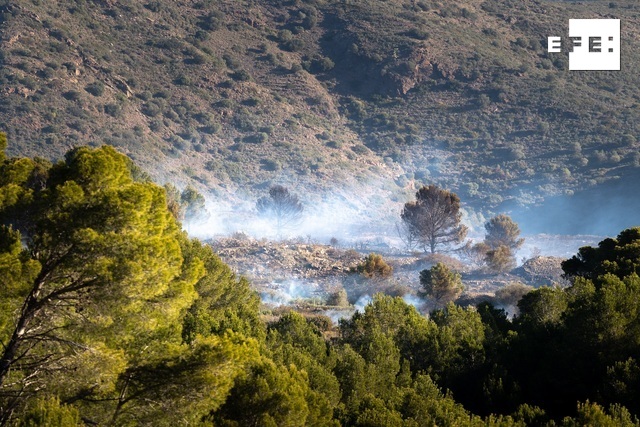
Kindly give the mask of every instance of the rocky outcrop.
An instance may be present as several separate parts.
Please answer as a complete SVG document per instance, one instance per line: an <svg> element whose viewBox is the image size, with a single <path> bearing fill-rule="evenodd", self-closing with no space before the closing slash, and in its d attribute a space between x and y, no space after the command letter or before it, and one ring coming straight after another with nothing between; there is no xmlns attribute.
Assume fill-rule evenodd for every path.
<svg viewBox="0 0 640 427"><path fill-rule="evenodd" d="M520 267L514 270L513 273L522 278L524 282L535 287L546 286L550 286L555 284L562 285L568 285L568 282L562 277L563 271L561 267L561 263L564 259L563 258L547 256L538 256L528 260Z"/></svg>

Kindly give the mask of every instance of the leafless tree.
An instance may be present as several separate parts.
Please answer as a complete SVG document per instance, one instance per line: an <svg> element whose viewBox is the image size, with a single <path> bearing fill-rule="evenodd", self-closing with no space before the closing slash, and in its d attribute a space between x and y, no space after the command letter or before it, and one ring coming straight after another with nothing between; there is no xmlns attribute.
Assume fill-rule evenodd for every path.
<svg viewBox="0 0 640 427"><path fill-rule="evenodd" d="M406 221L400 221L395 224L396 231L398 235L403 243L406 250L409 251L413 251L419 245L418 236L415 231Z"/></svg>

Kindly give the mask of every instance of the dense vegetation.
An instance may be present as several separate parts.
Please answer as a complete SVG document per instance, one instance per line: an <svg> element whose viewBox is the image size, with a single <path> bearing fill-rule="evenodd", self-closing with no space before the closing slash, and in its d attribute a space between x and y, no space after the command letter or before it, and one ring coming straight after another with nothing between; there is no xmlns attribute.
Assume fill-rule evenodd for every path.
<svg viewBox="0 0 640 427"><path fill-rule="evenodd" d="M637 150L638 76L631 64L637 63L638 4L634 0L592 1L584 3L531 0L464 0L455 2L436 0L250 0L54 2L1 0L0 5L0 84L3 88L0 126L14 141L11 154L58 158L73 144L116 145L153 172L157 180L185 181L220 192L242 189L255 194L271 185L298 182L307 189L326 189L338 182L367 189L367 177L386 178L374 193L383 201L406 202L420 183L434 183L455 191L472 205L504 212L503 203L534 203L551 194L568 194L632 174L640 163ZM567 72L567 54L546 54L546 37L565 34L569 18L621 17L622 21L623 70L619 72Z"/></svg>
<svg viewBox="0 0 640 427"><path fill-rule="evenodd" d="M563 266L573 281L569 288L541 288L525 294L519 304L520 314L510 321L503 311L486 304L464 308L451 303L425 317L401 299L378 294L364 311L340 322L335 339L327 340L322 334L333 328L327 319L288 312L266 325L259 318L259 298L206 246L182 233L163 189L148 181L129 159L107 146L98 149L80 148L69 151L64 160L55 164L36 158L0 157L0 306L0 424L20 426L123 425L317 426L546 425L637 425L640 378L640 336L638 326L640 228L624 230L617 239L607 239L596 248L584 248Z"/></svg>

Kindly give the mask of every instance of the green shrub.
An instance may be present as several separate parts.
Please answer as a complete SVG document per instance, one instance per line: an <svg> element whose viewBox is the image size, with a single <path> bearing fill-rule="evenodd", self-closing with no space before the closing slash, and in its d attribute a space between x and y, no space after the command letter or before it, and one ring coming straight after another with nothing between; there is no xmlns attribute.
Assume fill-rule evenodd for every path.
<svg viewBox="0 0 640 427"><path fill-rule="evenodd" d="M192 80L187 76L183 74L181 75L180 75L175 79L174 80L174 84L182 86L188 86L192 85Z"/></svg>
<svg viewBox="0 0 640 427"><path fill-rule="evenodd" d="M215 31L219 30L222 26L223 21L224 17L221 12L215 11L210 13L201 19L198 23L201 28L207 31Z"/></svg>
<svg viewBox="0 0 640 427"><path fill-rule="evenodd" d="M147 115L149 117L154 117L158 116L162 112L160 108L156 104L152 103L147 103L143 105L141 110L143 114Z"/></svg>
<svg viewBox="0 0 640 427"><path fill-rule="evenodd" d="M98 97L96 96L101 96L104 94L105 86L101 81L95 81L85 87L85 90L92 95Z"/></svg>
<svg viewBox="0 0 640 427"><path fill-rule="evenodd" d="M316 73L327 72L331 70L335 67L335 63L329 58L325 57L320 57L322 58L317 58L312 61L310 68L311 72Z"/></svg>
<svg viewBox="0 0 640 427"><path fill-rule="evenodd" d="M464 287L461 280L461 275L451 270L444 263L438 263L428 270L424 270L420 272L420 282L423 288L422 294L435 302L436 306L444 306L448 303L457 299L463 291Z"/></svg>
<svg viewBox="0 0 640 427"><path fill-rule="evenodd" d="M251 75L245 70L239 70L231 74L231 78L236 81L240 81L243 82L247 81L251 81L252 79Z"/></svg>
<svg viewBox="0 0 640 427"><path fill-rule="evenodd" d="M262 168L266 171L270 171L275 172L281 170L282 167L279 161L270 159L263 159L261 162Z"/></svg>
<svg viewBox="0 0 640 427"><path fill-rule="evenodd" d="M292 52L297 52L303 50L305 47L305 42L300 39L295 39L282 43L282 47L286 50Z"/></svg>
<svg viewBox="0 0 640 427"><path fill-rule="evenodd" d="M406 36L419 40L424 40L428 39L429 35L428 32L425 31L421 29L415 28L413 28L406 32Z"/></svg>
<svg viewBox="0 0 640 427"><path fill-rule="evenodd" d="M340 289L330 294L327 299L327 305L341 307L347 307L350 305L348 299L347 293L343 286Z"/></svg>
<svg viewBox="0 0 640 427"><path fill-rule="evenodd" d="M82 97L81 93L75 90L71 90L64 93L63 92L63 97L68 100L71 101L75 101L73 102L80 100Z"/></svg>

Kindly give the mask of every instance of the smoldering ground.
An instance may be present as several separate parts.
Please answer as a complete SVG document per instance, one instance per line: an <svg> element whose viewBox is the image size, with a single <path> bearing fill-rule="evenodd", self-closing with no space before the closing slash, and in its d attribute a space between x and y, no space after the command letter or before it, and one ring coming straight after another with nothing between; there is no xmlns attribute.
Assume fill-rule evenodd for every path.
<svg viewBox="0 0 640 427"><path fill-rule="evenodd" d="M395 228L403 204L411 199L411 192L393 195L391 190L378 195L373 187L367 194L358 189L342 189L308 198L303 194L298 194L305 207L302 220L279 235L271 219L258 216L255 208L257 196L249 196L227 200L206 196L207 215L184 224L189 234L204 239L218 238L238 233L264 242L283 243L291 242L328 245L341 250L357 249L362 258L370 251L400 257L409 255ZM622 228L633 225L635 210L629 209L627 215L607 223L611 216L592 222L588 202L597 203L584 195L574 199L569 197L550 199L544 210L522 209L509 212L524 232L525 243L516 255L518 262L536 255L573 256L581 246L597 244L602 238L601 232L615 230L607 235L615 235ZM320 278L313 283L291 272L281 275L271 288L259 290L264 302L274 307L302 303L325 306L329 287ZM357 310L362 310L374 293L353 289L346 279L341 282L351 297L351 306L338 308L324 307L324 313L334 321L351 315ZM463 202L463 222L471 229L468 237L477 242L484 238L484 223L490 215L475 210ZM405 273L413 275L413 292L393 292L424 313L429 310L430 302L417 296L416 285L420 269L416 267L415 271ZM622 206L627 203L623 193L611 195L610 200L614 209L622 210ZM550 234L559 231L589 231L589 235L561 234ZM261 274L272 276L269 265L261 265ZM512 316L516 311L516 305L502 304ZM565 227L573 222L575 228ZM581 221L574 220L582 213ZM591 224L587 229L580 224ZM240 275L248 272L239 270Z"/></svg>

